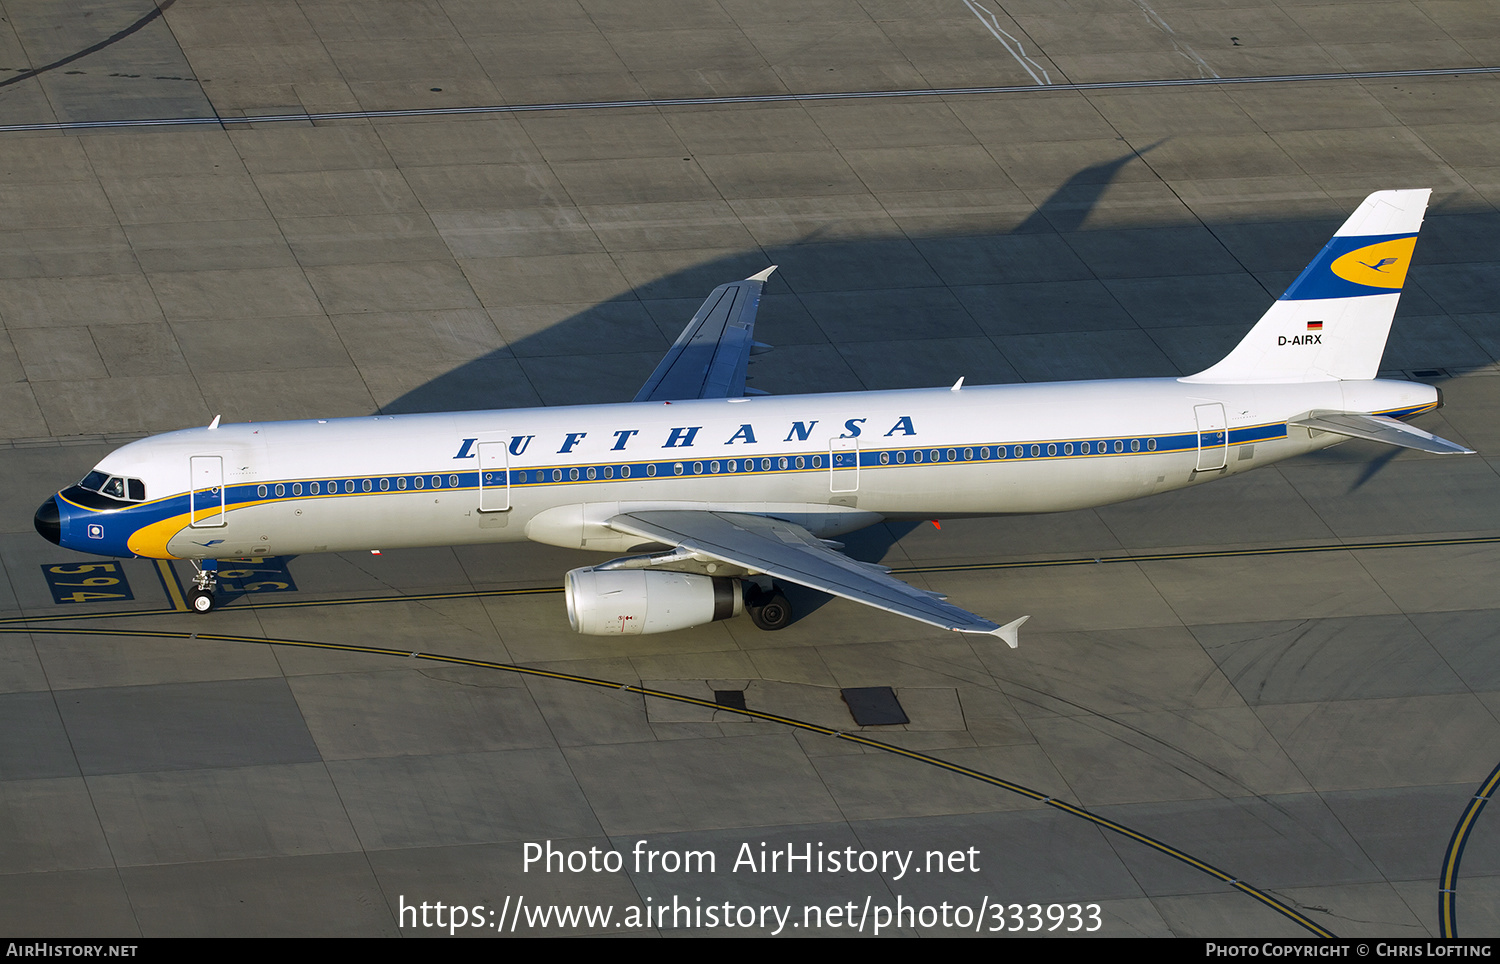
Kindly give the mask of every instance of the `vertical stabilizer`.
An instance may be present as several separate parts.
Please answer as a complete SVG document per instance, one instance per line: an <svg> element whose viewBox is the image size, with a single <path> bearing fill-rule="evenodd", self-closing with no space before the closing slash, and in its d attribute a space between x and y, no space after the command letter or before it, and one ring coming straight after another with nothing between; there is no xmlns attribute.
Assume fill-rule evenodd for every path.
<svg viewBox="0 0 1500 964"><path fill-rule="evenodd" d="M1372 379L1376 375L1430 193L1428 189L1377 192L1368 197L1238 346L1216 366L1182 380L1190 382L1233 383L1299 382Z"/></svg>

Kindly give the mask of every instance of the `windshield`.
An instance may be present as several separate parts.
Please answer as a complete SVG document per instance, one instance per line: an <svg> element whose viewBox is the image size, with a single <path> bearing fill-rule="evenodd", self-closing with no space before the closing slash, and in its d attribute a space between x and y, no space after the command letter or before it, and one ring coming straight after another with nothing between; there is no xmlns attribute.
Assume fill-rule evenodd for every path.
<svg viewBox="0 0 1500 964"><path fill-rule="evenodd" d="M99 492L104 484L109 478L106 474L96 470L90 472L78 483L80 487L92 491Z"/></svg>
<svg viewBox="0 0 1500 964"><path fill-rule="evenodd" d="M145 500L145 487L141 480L109 476L105 473L95 470L89 473L78 483L78 487L116 500L137 502Z"/></svg>

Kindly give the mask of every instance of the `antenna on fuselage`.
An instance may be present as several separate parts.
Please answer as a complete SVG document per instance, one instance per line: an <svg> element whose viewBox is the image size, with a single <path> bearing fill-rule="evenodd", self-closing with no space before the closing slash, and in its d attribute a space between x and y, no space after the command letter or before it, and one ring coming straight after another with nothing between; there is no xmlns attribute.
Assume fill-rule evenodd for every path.
<svg viewBox="0 0 1500 964"><path fill-rule="evenodd" d="M219 426L221 416L216 414L208 426L208 430L216 430Z"/></svg>
<svg viewBox="0 0 1500 964"><path fill-rule="evenodd" d="M957 392L961 390L965 377L961 376L950 389L950 391Z"/></svg>

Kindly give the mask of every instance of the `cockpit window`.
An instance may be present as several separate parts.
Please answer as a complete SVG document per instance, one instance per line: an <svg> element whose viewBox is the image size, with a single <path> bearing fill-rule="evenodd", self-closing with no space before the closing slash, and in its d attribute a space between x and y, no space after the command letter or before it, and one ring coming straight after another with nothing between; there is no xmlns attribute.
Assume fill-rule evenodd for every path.
<svg viewBox="0 0 1500 964"><path fill-rule="evenodd" d="M80 488L122 501L140 502L145 500L146 496L144 483L140 480L109 476L103 472L91 471L77 484Z"/></svg>

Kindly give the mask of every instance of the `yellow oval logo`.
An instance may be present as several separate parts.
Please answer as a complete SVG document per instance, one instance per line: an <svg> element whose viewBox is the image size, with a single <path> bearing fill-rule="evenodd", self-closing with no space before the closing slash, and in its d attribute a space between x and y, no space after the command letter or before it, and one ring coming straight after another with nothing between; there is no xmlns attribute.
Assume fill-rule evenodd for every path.
<svg viewBox="0 0 1500 964"><path fill-rule="evenodd" d="M178 532L187 527L190 517L184 514L157 521L141 528L130 534L127 540L127 547L138 556L159 559L178 559L168 551L167 544Z"/></svg>
<svg viewBox="0 0 1500 964"><path fill-rule="evenodd" d="M1394 289L1402 288L1416 240L1413 236L1388 240L1354 250L1336 259L1330 266L1330 270L1337 276L1349 282L1367 286Z"/></svg>

